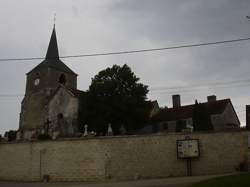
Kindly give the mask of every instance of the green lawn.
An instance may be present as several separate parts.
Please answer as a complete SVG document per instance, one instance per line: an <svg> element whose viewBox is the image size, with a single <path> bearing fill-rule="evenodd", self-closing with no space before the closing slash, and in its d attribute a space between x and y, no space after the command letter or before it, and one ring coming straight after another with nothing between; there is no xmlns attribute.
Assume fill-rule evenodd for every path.
<svg viewBox="0 0 250 187"><path fill-rule="evenodd" d="M250 173L246 174L243 174L228 176L221 177L210 179L203 181L200 182L193 185L192 187L250 187Z"/></svg>

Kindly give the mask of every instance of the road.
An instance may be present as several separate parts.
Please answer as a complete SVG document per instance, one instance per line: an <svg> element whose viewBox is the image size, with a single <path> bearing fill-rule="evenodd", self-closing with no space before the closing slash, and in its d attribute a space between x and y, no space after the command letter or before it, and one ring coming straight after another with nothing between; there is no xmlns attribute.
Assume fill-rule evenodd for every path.
<svg viewBox="0 0 250 187"><path fill-rule="evenodd" d="M67 182L69 183L60 183L62 182L54 183L45 183L33 182L27 183L7 182L0 182L0 187L188 187L192 185L194 183L207 179L222 176L226 176L224 175L208 175L210 176L205 176L185 177L168 178L160 179L150 179L144 180L126 181L114 182L90 183L84 182L78 183L72 182L74 183Z"/></svg>

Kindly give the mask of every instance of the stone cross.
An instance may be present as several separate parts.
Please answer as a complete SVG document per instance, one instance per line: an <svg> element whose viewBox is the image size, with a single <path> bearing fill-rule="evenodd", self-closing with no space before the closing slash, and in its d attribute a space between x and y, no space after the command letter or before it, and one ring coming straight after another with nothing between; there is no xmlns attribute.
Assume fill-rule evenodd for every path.
<svg viewBox="0 0 250 187"><path fill-rule="evenodd" d="M113 136L113 132L110 122L108 125L108 129L107 136Z"/></svg>

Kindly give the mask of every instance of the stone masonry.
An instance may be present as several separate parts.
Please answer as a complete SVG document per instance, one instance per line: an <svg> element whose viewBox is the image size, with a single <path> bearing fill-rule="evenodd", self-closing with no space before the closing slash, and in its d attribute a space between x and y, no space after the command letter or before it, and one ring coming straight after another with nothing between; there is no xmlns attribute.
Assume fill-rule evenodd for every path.
<svg viewBox="0 0 250 187"><path fill-rule="evenodd" d="M0 143L0 180L19 181L40 181L44 176L48 175L52 181L93 181L116 180L122 180L144 178L157 178L161 177L186 176L186 160L177 160L176 145L176 140L185 138L187 134L170 134L166 135L136 136L107 137L74 139L38 142ZM246 163L249 158L248 138L250 131L244 131L240 132L201 133L189 134L190 138L198 138L200 142L200 158L192 160L193 175L197 175L218 174L234 172L238 170L241 163Z"/></svg>

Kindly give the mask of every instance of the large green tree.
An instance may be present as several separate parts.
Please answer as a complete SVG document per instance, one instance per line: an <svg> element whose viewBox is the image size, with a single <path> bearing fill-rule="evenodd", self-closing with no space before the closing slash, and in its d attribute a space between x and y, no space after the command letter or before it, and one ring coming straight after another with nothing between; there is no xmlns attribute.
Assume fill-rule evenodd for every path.
<svg viewBox="0 0 250 187"><path fill-rule="evenodd" d="M132 132L139 128L143 127L147 120L150 105L148 101L146 101L146 96L148 92L148 87L139 82L139 78L131 71L130 67L125 64L122 66L114 65L111 67L99 72L92 80L91 84L88 91L82 96L81 103L81 107L80 116L81 124L87 123L89 125L89 129L95 131L99 133L106 134L108 125L110 123L115 134L119 134L119 129L123 126L128 132Z"/></svg>

